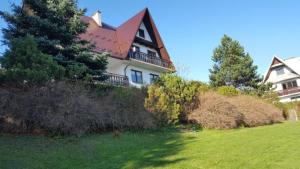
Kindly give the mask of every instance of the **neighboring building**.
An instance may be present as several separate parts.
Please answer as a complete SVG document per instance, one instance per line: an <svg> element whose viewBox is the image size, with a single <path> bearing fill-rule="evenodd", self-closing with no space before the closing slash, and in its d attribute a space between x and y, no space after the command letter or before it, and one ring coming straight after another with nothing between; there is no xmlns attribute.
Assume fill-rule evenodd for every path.
<svg viewBox="0 0 300 169"><path fill-rule="evenodd" d="M264 78L263 82L265 83L269 83L269 82L273 84L273 87L278 94L281 102L287 102L300 100L300 57L288 58L290 59L282 60L275 56L272 61L270 66Z"/></svg>
<svg viewBox="0 0 300 169"><path fill-rule="evenodd" d="M114 27L102 22L101 14L98 10L92 17L82 17L83 21L90 24L85 34L81 35L81 38L89 41L93 44L95 44L95 52L100 53L107 52L112 56L108 58L107 73L111 77L107 80L114 82L118 81L117 84L125 84L128 82L130 86L140 87L143 85L152 83L154 79L158 78L163 73L175 71L167 51L151 16L148 9L146 8L118 27Z"/></svg>

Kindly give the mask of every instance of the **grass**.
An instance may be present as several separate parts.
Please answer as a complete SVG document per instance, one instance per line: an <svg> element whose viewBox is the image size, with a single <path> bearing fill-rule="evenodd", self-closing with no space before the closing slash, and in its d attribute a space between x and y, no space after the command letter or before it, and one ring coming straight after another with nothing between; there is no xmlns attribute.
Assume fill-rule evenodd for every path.
<svg viewBox="0 0 300 169"><path fill-rule="evenodd" d="M210 168L233 169L238 168L265 169L300 168L300 123L283 123L269 126L222 131L214 130L206 130L198 132L182 132L173 130L156 132L128 132L121 134L120 138L115 138L109 133L101 135L92 135L79 138L71 137L55 138L51 138L39 136L18 136L3 134L0 135L0 168L12 168L16 169L20 168L24 169L29 168L70 168L74 169L79 168L170 168Z"/></svg>

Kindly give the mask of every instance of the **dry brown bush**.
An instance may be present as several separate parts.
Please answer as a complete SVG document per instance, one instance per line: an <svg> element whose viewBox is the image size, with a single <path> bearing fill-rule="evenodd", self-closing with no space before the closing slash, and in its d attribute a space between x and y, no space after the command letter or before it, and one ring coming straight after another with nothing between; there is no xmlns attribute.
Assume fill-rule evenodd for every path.
<svg viewBox="0 0 300 169"><path fill-rule="evenodd" d="M101 131L115 129L140 129L153 128L154 124L153 119L151 114L144 109L144 95L142 91L137 89L129 89L112 87L105 90L96 90L96 88L87 89L84 85L64 82L59 82L50 84L45 87L38 87L25 90L11 89L5 88L0 88L0 129L10 132L32 132L38 130L42 130L48 133L59 134L74 134L78 135L89 132L96 131Z"/></svg>
<svg viewBox="0 0 300 169"><path fill-rule="evenodd" d="M251 96L241 95L229 97L221 95L211 91L211 92L202 93L199 97L200 102L200 106L190 114L189 118L189 122L201 124L204 128L212 128L225 129L241 127L242 126L251 127L280 122L284 120L282 113L279 109L272 105L260 99Z"/></svg>

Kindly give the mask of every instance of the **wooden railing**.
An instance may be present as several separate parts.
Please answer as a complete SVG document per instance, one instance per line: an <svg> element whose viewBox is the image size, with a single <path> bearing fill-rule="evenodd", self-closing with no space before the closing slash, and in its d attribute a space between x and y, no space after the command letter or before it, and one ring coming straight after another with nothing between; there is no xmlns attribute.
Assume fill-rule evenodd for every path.
<svg viewBox="0 0 300 169"><path fill-rule="evenodd" d="M101 83L108 84L116 86L122 86L126 87L129 86L129 81L127 76L120 75L111 73L104 73L103 76L99 77L95 76L94 79L97 83Z"/></svg>
<svg viewBox="0 0 300 169"><path fill-rule="evenodd" d="M279 91L278 90L278 95L281 96L283 96L296 93L300 93L300 87L297 87L293 88L287 89Z"/></svg>
<svg viewBox="0 0 300 169"><path fill-rule="evenodd" d="M141 52L130 52L129 54L129 58L141 61L148 63L149 63L160 66L167 68L170 68L171 65L170 64L168 61L162 59L155 56L152 56L148 54Z"/></svg>

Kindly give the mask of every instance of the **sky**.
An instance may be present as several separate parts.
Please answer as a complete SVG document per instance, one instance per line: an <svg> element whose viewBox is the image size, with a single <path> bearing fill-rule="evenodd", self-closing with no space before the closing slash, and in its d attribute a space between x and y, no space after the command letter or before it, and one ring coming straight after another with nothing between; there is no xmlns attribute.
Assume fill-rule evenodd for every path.
<svg viewBox="0 0 300 169"><path fill-rule="evenodd" d="M283 59L300 56L300 0L78 0L79 8L88 8L86 15L91 16L97 9L102 12L103 21L114 26L118 26L146 7L148 7L172 60L175 64L179 74L188 79L199 80L209 82L209 70L212 66L211 58L213 51L220 43L221 38L225 34L238 41L253 58L254 64L258 66L258 73L263 75L267 69L274 55L276 55ZM10 3L20 3L20 0L1 0L0 5L0 10L10 11ZM7 26L2 18L0 20L0 28ZM6 47L0 45L0 54L4 52ZM2 38L2 34L0 34L0 41Z"/></svg>

